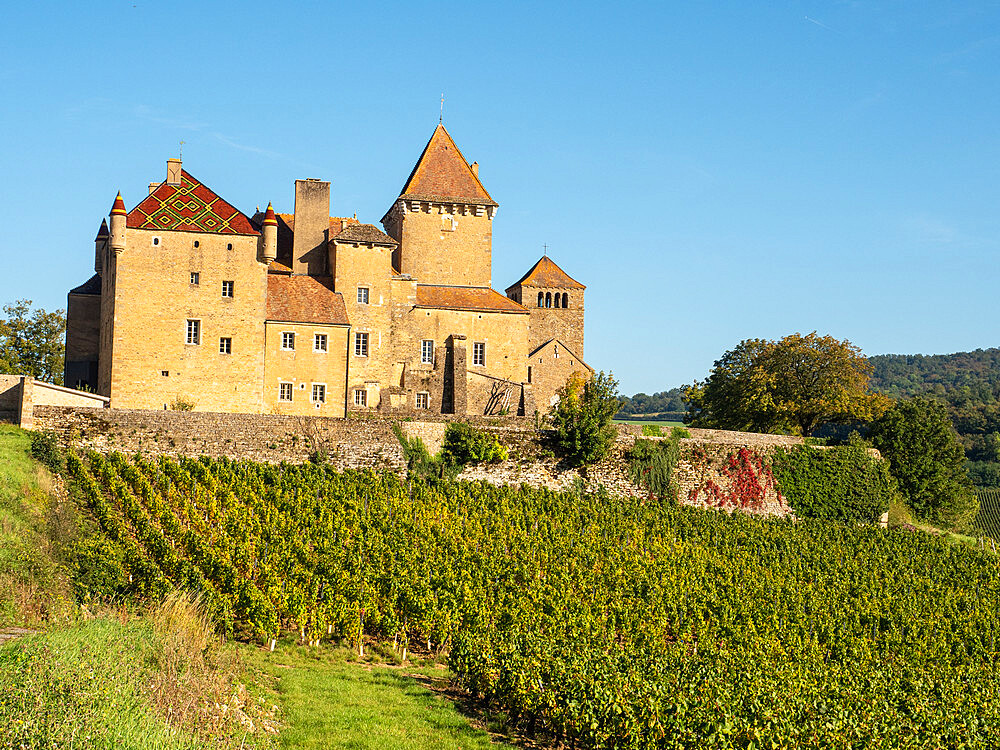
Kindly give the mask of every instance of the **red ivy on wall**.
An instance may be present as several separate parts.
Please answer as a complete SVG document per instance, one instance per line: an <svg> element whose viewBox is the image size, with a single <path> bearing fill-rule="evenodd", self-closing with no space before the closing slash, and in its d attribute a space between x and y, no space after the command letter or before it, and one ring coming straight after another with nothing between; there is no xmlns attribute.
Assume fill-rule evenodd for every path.
<svg viewBox="0 0 1000 750"><path fill-rule="evenodd" d="M779 491L769 462L756 451L746 447L728 455L719 474L729 480L725 488L708 476L711 460L706 450L699 447L694 450L692 458L700 473L700 481L688 494L689 503L696 504L700 501L711 507L722 509L737 509L747 511L762 511L769 492L773 491L780 504L783 500Z"/></svg>

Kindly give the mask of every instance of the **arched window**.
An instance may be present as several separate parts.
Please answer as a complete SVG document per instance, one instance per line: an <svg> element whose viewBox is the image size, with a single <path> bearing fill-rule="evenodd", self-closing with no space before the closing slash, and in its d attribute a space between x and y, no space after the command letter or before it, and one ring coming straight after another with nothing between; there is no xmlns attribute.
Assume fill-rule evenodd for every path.
<svg viewBox="0 0 1000 750"><path fill-rule="evenodd" d="M545 307L549 309L552 305L552 297L551 293L546 293L545 296Z"/></svg>
<svg viewBox="0 0 1000 750"><path fill-rule="evenodd" d="M568 305L568 293L563 293L562 298L562 307L567 309Z"/></svg>
<svg viewBox="0 0 1000 750"><path fill-rule="evenodd" d="M554 295L554 307L559 308L561 300L559 292Z"/></svg>
<svg viewBox="0 0 1000 750"><path fill-rule="evenodd" d="M538 299L537 304L539 308L543 307L544 305L544 296L543 292L539 292L538 295Z"/></svg>

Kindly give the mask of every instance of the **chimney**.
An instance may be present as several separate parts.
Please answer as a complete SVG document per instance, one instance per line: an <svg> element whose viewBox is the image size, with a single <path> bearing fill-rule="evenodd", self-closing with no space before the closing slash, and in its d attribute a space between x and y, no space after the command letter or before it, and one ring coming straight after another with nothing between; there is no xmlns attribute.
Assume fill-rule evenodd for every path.
<svg viewBox="0 0 1000 750"><path fill-rule="evenodd" d="M478 178L479 172L479 167L478 162L474 162L470 165L474 175Z"/></svg>
<svg viewBox="0 0 1000 750"><path fill-rule="evenodd" d="M167 160L167 173L166 184L177 186L181 185L182 178L181 174L182 170L182 163L180 159L172 158Z"/></svg>
<svg viewBox="0 0 1000 750"><path fill-rule="evenodd" d="M296 274L323 275L327 273L327 245L329 237L330 205L330 183L317 179L307 179L295 181L295 198L292 270Z"/></svg>
<svg viewBox="0 0 1000 750"><path fill-rule="evenodd" d="M162 183L150 182L148 188L148 194L152 194Z"/></svg>

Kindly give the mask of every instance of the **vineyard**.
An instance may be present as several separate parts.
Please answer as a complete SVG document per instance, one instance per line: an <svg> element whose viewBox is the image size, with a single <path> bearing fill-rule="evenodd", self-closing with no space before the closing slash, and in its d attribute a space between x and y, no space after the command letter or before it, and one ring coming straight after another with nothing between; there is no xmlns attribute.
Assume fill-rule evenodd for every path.
<svg viewBox="0 0 1000 750"><path fill-rule="evenodd" d="M424 483L371 472L336 472L325 466L259 465L245 462L69 454L67 465L73 494L95 521L95 534L79 542L73 556L83 593L156 599L174 586L199 592L223 632L265 645L284 631L295 631L303 642L337 639L361 650L375 638L404 651L416 647L444 652L460 682L527 732L544 732L576 748L986 748L1000 745L1000 568L995 555L920 533L820 521L803 522L701 511L644 500L453 482Z"/></svg>
<svg viewBox="0 0 1000 750"><path fill-rule="evenodd" d="M979 502L979 508L976 519L975 526L978 531L993 539L995 544L1000 542L1000 488L984 489L977 489L977 498Z"/></svg>

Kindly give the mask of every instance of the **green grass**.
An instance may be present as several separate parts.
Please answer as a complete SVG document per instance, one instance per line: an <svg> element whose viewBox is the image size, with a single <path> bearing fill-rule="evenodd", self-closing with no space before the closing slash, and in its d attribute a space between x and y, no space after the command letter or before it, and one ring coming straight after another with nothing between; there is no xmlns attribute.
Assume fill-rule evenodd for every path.
<svg viewBox="0 0 1000 750"><path fill-rule="evenodd" d="M373 750L468 750L513 746L491 740L487 732L474 728L451 700L438 694L448 686L448 670L443 665L430 663L417 666L402 666L353 661L353 652L332 646L305 648L287 644L271 652L248 648L244 658L273 677L287 728L277 737L280 748L347 748Z"/></svg>
<svg viewBox="0 0 1000 750"><path fill-rule="evenodd" d="M74 610L68 584L52 553L50 520L59 515L52 513L52 479L48 472L30 457L30 444L28 433L14 426L0 424L0 626L38 626L71 620Z"/></svg>

